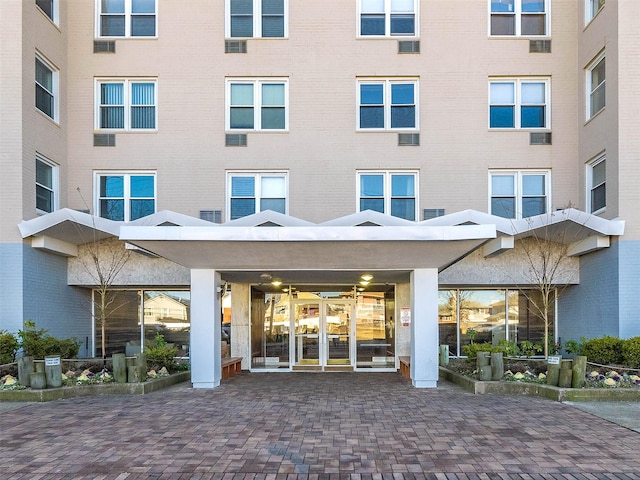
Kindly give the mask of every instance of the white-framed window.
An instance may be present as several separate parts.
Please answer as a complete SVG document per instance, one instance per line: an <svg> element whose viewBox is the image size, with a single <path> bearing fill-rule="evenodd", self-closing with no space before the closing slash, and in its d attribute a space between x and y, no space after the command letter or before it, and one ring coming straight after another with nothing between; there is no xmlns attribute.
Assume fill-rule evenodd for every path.
<svg viewBox="0 0 640 480"><path fill-rule="evenodd" d="M157 37L157 0L96 0L96 37Z"/></svg>
<svg viewBox="0 0 640 480"><path fill-rule="evenodd" d="M95 129L121 130L153 130L157 128L157 83L155 79L96 79L96 110Z"/></svg>
<svg viewBox="0 0 640 480"><path fill-rule="evenodd" d="M266 210L287 214L288 210L288 173L282 171L238 172L227 172L227 216L229 220L233 220Z"/></svg>
<svg viewBox="0 0 640 480"><path fill-rule="evenodd" d="M606 207L606 155L602 155L587 164L587 203L588 211L592 213L601 213Z"/></svg>
<svg viewBox="0 0 640 480"><path fill-rule="evenodd" d="M549 0L489 0L490 32L490 36L549 36Z"/></svg>
<svg viewBox="0 0 640 480"><path fill-rule="evenodd" d="M226 80L226 130L284 131L288 129L288 79L278 78L261 79L243 78L230 79Z"/></svg>
<svg viewBox="0 0 640 480"><path fill-rule="evenodd" d="M489 84L489 128L510 129L550 129L550 83L549 79L528 78L524 79L490 79Z"/></svg>
<svg viewBox="0 0 640 480"><path fill-rule="evenodd" d="M104 171L94 173L95 210L100 217L116 221L131 221L155 213L156 209L156 173L152 171L118 172Z"/></svg>
<svg viewBox="0 0 640 480"><path fill-rule="evenodd" d="M387 79L372 78L368 79L359 79L357 83L357 100L358 104L357 119L357 129L362 130L417 130L419 117L418 108L419 103L418 98L419 89L418 79Z"/></svg>
<svg viewBox="0 0 640 480"><path fill-rule="evenodd" d="M587 119L591 118L603 109L606 105L606 81L605 56L604 52L597 56L595 60L587 67L586 72L587 100Z"/></svg>
<svg viewBox="0 0 640 480"><path fill-rule="evenodd" d="M359 20L358 31L359 36L366 37L370 36L379 37L401 36L408 37L416 37L419 30L417 23L418 14L417 10L419 2L415 0L358 0L358 16Z"/></svg>
<svg viewBox="0 0 640 480"><path fill-rule="evenodd" d="M55 163L37 153L35 161L36 163L36 209L38 213L50 213L58 209L59 168Z"/></svg>
<svg viewBox="0 0 640 480"><path fill-rule="evenodd" d="M357 211L371 210L401 218L414 221L418 218L417 213L418 201L417 197L418 185L418 172L414 171L358 171L357 176Z"/></svg>
<svg viewBox="0 0 640 480"><path fill-rule="evenodd" d="M227 38L286 38L288 34L288 6L289 0L225 0L226 19L225 24L225 34Z"/></svg>
<svg viewBox="0 0 640 480"><path fill-rule="evenodd" d="M551 199L550 191L551 185L551 172L547 170L533 171L525 170L521 171L495 170L489 172L489 189L490 193L489 210L492 215L514 219L524 218L549 212Z"/></svg>
<svg viewBox="0 0 640 480"><path fill-rule="evenodd" d="M601 11L605 4L605 0L585 0L585 24L587 24Z"/></svg>
<svg viewBox="0 0 640 480"><path fill-rule="evenodd" d="M35 0L36 4L41 10L50 20L56 24L58 24L58 17L59 13L58 8L58 0Z"/></svg>
<svg viewBox="0 0 640 480"><path fill-rule="evenodd" d="M35 107L56 122L58 118L58 95L59 75L58 70L40 56L38 54L35 59Z"/></svg>

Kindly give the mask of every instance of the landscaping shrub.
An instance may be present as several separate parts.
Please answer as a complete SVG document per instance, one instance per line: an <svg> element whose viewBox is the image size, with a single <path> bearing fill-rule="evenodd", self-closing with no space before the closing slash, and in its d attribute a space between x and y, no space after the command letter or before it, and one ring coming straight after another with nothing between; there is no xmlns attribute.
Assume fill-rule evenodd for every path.
<svg viewBox="0 0 640 480"><path fill-rule="evenodd" d="M640 337L634 337L622 341L621 350L622 355L623 359L623 364L631 368L640 368Z"/></svg>
<svg viewBox="0 0 640 480"><path fill-rule="evenodd" d="M164 367L170 372L176 371L177 365L175 358L178 352L178 348L173 345L167 344L162 334L156 334L155 341L152 345L147 345L145 348L145 352L147 359L147 366L152 369L159 370Z"/></svg>
<svg viewBox="0 0 640 480"><path fill-rule="evenodd" d="M42 359L48 355L59 355L63 358L75 358L78 354L81 342L77 338L58 339L48 334L46 329L36 329L36 323L28 320L25 324L24 329L17 332L20 339L20 345L22 348L25 356L32 356L36 359Z"/></svg>
<svg viewBox="0 0 640 480"><path fill-rule="evenodd" d="M495 347L490 343L476 343L472 344L464 345L462 347L463 354L467 356L470 359L477 359L477 353L482 351L491 352L497 351Z"/></svg>
<svg viewBox="0 0 640 480"><path fill-rule="evenodd" d="M583 345L582 354L587 357L587 361L590 362L605 365L620 365L623 363L622 352L622 341L616 337L604 336L605 337L595 338L586 341Z"/></svg>
<svg viewBox="0 0 640 480"><path fill-rule="evenodd" d="M0 365L5 364L11 363L15 361L15 356L19 348L19 343L15 336L7 331L1 330L0 333Z"/></svg>

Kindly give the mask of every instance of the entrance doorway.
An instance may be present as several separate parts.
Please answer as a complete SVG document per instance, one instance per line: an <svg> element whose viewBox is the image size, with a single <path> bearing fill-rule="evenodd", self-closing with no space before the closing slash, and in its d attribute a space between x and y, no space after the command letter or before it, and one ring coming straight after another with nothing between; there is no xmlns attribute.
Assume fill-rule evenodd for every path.
<svg viewBox="0 0 640 480"><path fill-rule="evenodd" d="M322 369L326 367L348 367L353 365L352 356L352 322L354 305L354 301L332 299L328 300L317 299L312 301L304 300L294 300L292 309L295 340L294 369L301 369L307 367L316 367L314 369Z"/></svg>

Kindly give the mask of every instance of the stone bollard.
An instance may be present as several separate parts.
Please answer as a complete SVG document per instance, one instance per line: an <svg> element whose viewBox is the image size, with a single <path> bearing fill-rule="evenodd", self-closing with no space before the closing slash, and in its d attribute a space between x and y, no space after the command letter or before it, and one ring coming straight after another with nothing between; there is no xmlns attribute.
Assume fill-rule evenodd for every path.
<svg viewBox="0 0 640 480"><path fill-rule="evenodd" d="M43 371L41 372L38 371L29 373L30 381L30 385L32 389L45 389L47 385L47 381L45 372Z"/></svg>
<svg viewBox="0 0 640 480"><path fill-rule="evenodd" d="M497 353L491 353L491 360L492 380L500 380L504 375L504 366L503 355L502 351Z"/></svg>
<svg viewBox="0 0 640 480"><path fill-rule="evenodd" d="M28 387L30 386L30 373L34 372L34 360L32 356L20 357L17 361L18 365L18 380L21 385Z"/></svg>
<svg viewBox="0 0 640 480"><path fill-rule="evenodd" d="M135 359L135 364L140 370L140 376L141 380L139 381L144 381L146 380L147 372L147 361L146 354L143 352L136 354Z"/></svg>
<svg viewBox="0 0 640 480"><path fill-rule="evenodd" d="M141 382L142 375L141 374L141 370L139 366L135 365L133 366L129 366L128 369L128 382L130 383L134 383Z"/></svg>
<svg viewBox="0 0 640 480"><path fill-rule="evenodd" d="M114 380L118 383L127 383L127 366L126 357L124 353L119 353L112 356L113 372Z"/></svg>
<svg viewBox="0 0 640 480"><path fill-rule="evenodd" d="M571 388L582 388L585 383L586 370L587 356L577 356L573 360L572 373L572 377Z"/></svg>
<svg viewBox="0 0 640 480"><path fill-rule="evenodd" d="M572 383L572 377L573 373L572 368L572 360L562 360L559 375L559 379L558 386L562 388L570 388Z"/></svg>
<svg viewBox="0 0 640 480"><path fill-rule="evenodd" d="M439 348L439 362L441 366L444 366L449 364L449 345L440 345Z"/></svg>
<svg viewBox="0 0 640 480"><path fill-rule="evenodd" d="M479 368L478 373L478 379L481 381L488 381L492 380L492 368L490 365L486 365Z"/></svg>
<svg viewBox="0 0 640 480"><path fill-rule="evenodd" d="M60 356L51 355L49 356L45 356L44 360L46 381L47 387L54 388L58 388L62 386L62 377L61 379L62 371L61 360Z"/></svg>
<svg viewBox="0 0 640 480"><path fill-rule="evenodd" d="M547 360L547 371L546 384L553 386L558 386L559 382L560 365L562 358L558 356L549 356Z"/></svg>

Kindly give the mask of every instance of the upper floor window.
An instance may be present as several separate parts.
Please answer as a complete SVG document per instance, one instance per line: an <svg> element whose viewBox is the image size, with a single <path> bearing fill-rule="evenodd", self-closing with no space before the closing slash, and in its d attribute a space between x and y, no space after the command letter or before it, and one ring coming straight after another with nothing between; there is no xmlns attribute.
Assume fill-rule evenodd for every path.
<svg viewBox="0 0 640 480"><path fill-rule="evenodd" d="M226 38L283 38L287 36L287 22L288 0L226 0Z"/></svg>
<svg viewBox="0 0 640 480"><path fill-rule="evenodd" d="M598 14L605 4L605 0L585 0L585 18L587 24Z"/></svg>
<svg viewBox="0 0 640 480"><path fill-rule="evenodd" d="M415 221L417 217L417 172L405 172L397 171L393 172L377 171L363 171L358 173L358 211L371 210L387 214L404 219Z"/></svg>
<svg viewBox="0 0 640 480"><path fill-rule="evenodd" d="M587 69L587 76L586 80L587 90L587 119L591 118L605 107L606 103L606 95L605 82L606 78L605 65L605 58L604 54L600 54L590 65Z"/></svg>
<svg viewBox="0 0 640 480"><path fill-rule="evenodd" d="M358 81L358 129L377 129L382 130L405 129L414 130L418 128L418 80L410 80L362 79Z"/></svg>
<svg viewBox="0 0 640 480"><path fill-rule="evenodd" d="M489 81L490 92L489 123L490 128L513 128L517 129L550 128L549 81L545 79L501 79Z"/></svg>
<svg viewBox="0 0 640 480"><path fill-rule="evenodd" d="M96 80L96 129L145 130L156 128L156 116L157 94L156 81L152 79L143 80L117 79Z"/></svg>
<svg viewBox="0 0 640 480"><path fill-rule="evenodd" d="M226 130L288 130L288 81L284 79L227 79L227 89Z"/></svg>
<svg viewBox="0 0 640 480"><path fill-rule="evenodd" d="M490 34L493 36L544 36L548 35L548 0L490 0Z"/></svg>
<svg viewBox="0 0 640 480"><path fill-rule="evenodd" d="M588 205L588 211L592 213L598 212L606 207L606 157L603 155L598 158L587 165Z"/></svg>
<svg viewBox="0 0 640 480"><path fill-rule="evenodd" d="M359 30L360 36L376 36L380 37L399 36L416 36L417 29L416 22L417 17L416 12L418 2L415 0L358 0L360 21Z"/></svg>
<svg viewBox="0 0 640 480"><path fill-rule="evenodd" d="M156 189L155 172L117 173L113 172L103 173L97 172L95 176L96 210L100 217L116 221L131 221L155 213L156 205Z"/></svg>
<svg viewBox="0 0 640 480"><path fill-rule="evenodd" d="M58 166L38 154L36 157L36 208L38 212L49 213L57 209L58 181Z"/></svg>
<svg viewBox="0 0 640 480"><path fill-rule="evenodd" d="M97 37L155 37L157 28L156 24L157 0L96 0L98 17L97 22Z"/></svg>
<svg viewBox="0 0 640 480"><path fill-rule="evenodd" d="M50 20L57 24L58 20L58 0L35 0L36 5L48 16Z"/></svg>
<svg viewBox="0 0 640 480"><path fill-rule="evenodd" d="M287 182L288 178L286 172L229 172L227 177L228 199L227 209L230 221L262 211L269 210L285 214L287 213L287 195L288 187Z"/></svg>
<svg viewBox="0 0 640 480"><path fill-rule="evenodd" d="M57 70L40 57L36 57L35 62L35 102L36 108L54 120L57 120L57 103L56 99L58 92L58 74Z"/></svg>
<svg viewBox="0 0 640 480"><path fill-rule="evenodd" d="M517 219L543 214L549 211L550 203L550 171L492 171L489 176L490 186L490 214L506 218Z"/></svg>

